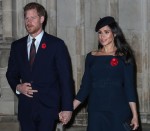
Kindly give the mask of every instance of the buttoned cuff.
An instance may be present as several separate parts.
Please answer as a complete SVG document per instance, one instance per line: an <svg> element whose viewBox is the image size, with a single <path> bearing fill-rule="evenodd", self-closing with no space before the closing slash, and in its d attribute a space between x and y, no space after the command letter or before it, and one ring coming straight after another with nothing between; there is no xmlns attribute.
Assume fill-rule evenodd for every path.
<svg viewBox="0 0 150 131"><path fill-rule="evenodd" d="M21 93L17 90L16 89L16 94L20 95L19 94Z"/></svg>

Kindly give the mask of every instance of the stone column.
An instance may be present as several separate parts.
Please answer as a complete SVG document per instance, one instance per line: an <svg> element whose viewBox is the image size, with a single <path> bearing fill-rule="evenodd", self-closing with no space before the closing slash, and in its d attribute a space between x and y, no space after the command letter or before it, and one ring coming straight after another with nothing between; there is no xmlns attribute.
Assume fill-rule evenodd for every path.
<svg viewBox="0 0 150 131"><path fill-rule="evenodd" d="M15 103L15 98L13 94L11 89L10 89L6 80L5 74L6 72L8 62L6 61L8 60L10 44L12 40L12 22L11 24L12 18L12 6L11 0L4 1L0 0L0 24L1 28L0 29L0 106L0 115L4 115L6 114L11 115L15 114L15 107L14 109Z"/></svg>
<svg viewBox="0 0 150 131"><path fill-rule="evenodd" d="M108 14L109 14L114 17L115 17L116 21L119 21L119 16L118 18L119 14L119 0L109 0L109 2L110 8L108 9L110 9Z"/></svg>
<svg viewBox="0 0 150 131"><path fill-rule="evenodd" d="M149 16L150 14L148 13L150 10L150 1L148 0L143 0L141 4L141 10L142 18L141 16L142 22L141 27L142 35L141 33L142 41L142 45L141 52L142 50L141 57L141 61L142 65L141 72L138 72L138 76L141 76L138 78L142 78L142 82L139 83L138 89L139 97L140 109L141 119L143 123L150 123L150 85L149 87L150 81L150 45L149 47L150 41L150 27L149 29L150 21ZM136 80L138 81L139 80L140 82L140 79Z"/></svg>
<svg viewBox="0 0 150 131"><path fill-rule="evenodd" d="M57 9L56 5L58 4L56 4L57 0L46 0L45 5L43 4L47 11L48 15L48 20L46 28L46 31L51 34L55 36L58 34L56 32L57 28L57 15L56 17L57 13L56 11ZM42 1L44 0L40 0Z"/></svg>
<svg viewBox="0 0 150 131"><path fill-rule="evenodd" d="M0 43L2 43L2 37L3 33L2 22L2 0L0 0Z"/></svg>
<svg viewBox="0 0 150 131"><path fill-rule="evenodd" d="M149 48L150 50L149 41L150 32L149 25L149 16L148 12L150 8L149 9L150 2L147 0L136 0L132 1L128 0L126 1L120 0L119 3L119 22L124 31L127 38L130 44L135 52L136 61L137 65L137 81L136 79L137 85L137 89L139 104L139 108L140 116L142 123L150 123L150 117L149 119L150 113L150 92L149 81L150 77L149 76L150 64L149 53L150 55Z"/></svg>
<svg viewBox="0 0 150 131"><path fill-rule="evenodd" d="M86 50L85 52L85 18L84 16L85 10L84 0L76 0L72 1L64 0L57 0L57 36L63 39L65 42L67 46L70 53L73 67L73 73L75 84L75 92L79 91L82 75L83 75ZM86 125L87 118L86 116L87 114L85 110L87 109L83 108L78 114L75 118L74 126L75 125L81 126Z"/></svg>
<svg viewBox="0 0 150 131"><path fill-rule="evenodd" d="M3 40L7 42L8 42L9 39L9 43L12 39L12 0L3 1L5 0L3 0L2 3L2 10L3 14L2 12L2 18L3 18L2 22L3 28L2 26L3 30Z"/></svg>

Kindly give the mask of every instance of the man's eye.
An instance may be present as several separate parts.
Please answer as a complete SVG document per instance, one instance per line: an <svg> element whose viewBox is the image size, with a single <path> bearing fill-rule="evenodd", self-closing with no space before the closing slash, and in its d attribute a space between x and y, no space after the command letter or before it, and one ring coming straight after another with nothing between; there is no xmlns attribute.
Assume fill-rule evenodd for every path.
<svg viewBox="0 0 150 131"><path fill-rule="evenodd" d="M32 21L33 20L37 17L31 17Z"/></svg>

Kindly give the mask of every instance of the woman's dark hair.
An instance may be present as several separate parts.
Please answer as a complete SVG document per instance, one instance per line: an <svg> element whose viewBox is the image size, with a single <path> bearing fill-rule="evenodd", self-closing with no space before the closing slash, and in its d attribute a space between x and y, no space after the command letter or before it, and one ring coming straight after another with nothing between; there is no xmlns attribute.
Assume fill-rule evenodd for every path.
<svg viewBox="0 0 150 131"><path fill-rule="evenodd" d="M127 63L134 62L134 58L133 51L130 46L126 40L124 35L121 29L117 23L115 22L112 23L107 26L109 26L111 30L114 35L114 42L117 49L115 53L116 56L120 56L121 55L125 56L125 62ZM101 49L103 47L101 43L99 42L98 48Z"/></svg>

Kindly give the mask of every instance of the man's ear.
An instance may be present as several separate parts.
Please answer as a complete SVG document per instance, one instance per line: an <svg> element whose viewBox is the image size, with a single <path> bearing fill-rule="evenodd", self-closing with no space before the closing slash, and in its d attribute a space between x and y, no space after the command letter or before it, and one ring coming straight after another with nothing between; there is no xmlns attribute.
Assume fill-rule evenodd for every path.
<svg viewBox="0 0 150 131"><path fill-rule="evenodd" d="M44 15L43 17L42 15L40 20L42 24L43 23L45 19Z"/></svg>

